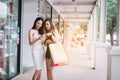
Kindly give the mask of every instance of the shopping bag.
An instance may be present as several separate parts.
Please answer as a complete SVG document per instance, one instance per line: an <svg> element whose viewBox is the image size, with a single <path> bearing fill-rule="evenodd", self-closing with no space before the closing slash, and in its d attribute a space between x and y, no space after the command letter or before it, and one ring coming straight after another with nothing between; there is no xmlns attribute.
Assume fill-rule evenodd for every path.
<svg viewBox="0 0 120 80"><path fill-rule="evenodd" d="M49 44L49 47L52 59L52 64L55 66L61 66L67 64L68 64L68 58L65 51L63 46L61 42L60 41L55 43Z"/></svg>
<svg viewBox="0 0 120 80"><path fill-rule="evenodd" d="M68 65L69 63L70 62L66 61L56 64L54 62L51 57L50 61L50 65L53 67L62 66Z"/></svg>
<svg viewBox="0 0 120 80"><path fill-rule="evenodd" d="M57 64L56 65L52 59L52 65L53 67L60 66L68 65L69 62L67 61L62 62Z"/></svg>
<svg viewBox="0 0 120 80"><path fill-rule="evenodd" d="M59 66L56 64L54 64L53 59L52 61L52 57L50 60L50 65L53 67Z"/></svg>

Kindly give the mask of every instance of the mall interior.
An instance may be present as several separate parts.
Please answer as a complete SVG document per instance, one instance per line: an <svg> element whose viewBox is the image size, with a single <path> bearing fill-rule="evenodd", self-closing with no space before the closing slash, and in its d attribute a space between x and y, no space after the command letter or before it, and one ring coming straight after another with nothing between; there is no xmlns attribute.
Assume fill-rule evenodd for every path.
<svg viewBox="0 0 120 80"><path fill-rule="evenodd" d="M0 0L0 80L32 80L32 77L34 73L34 63L32 57L31 50L31 46L29 45L28 34L29 30L31 29L35 19L38 17L42 17L45 21L46 18L50 18L58 31L58 32L60 36L60 40L65 50L68 57L69 63L68 65L60 66L55 67L54 72L55 77L56 75L56 80L120 80L120 24L120 0ZM42 75L41 80L47 80L46 75L46 67L43 71Z"/></svg>

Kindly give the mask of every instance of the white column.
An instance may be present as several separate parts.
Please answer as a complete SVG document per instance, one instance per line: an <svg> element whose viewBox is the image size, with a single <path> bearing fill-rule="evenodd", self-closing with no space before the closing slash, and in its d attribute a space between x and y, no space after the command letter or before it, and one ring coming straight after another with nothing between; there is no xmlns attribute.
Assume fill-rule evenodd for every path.
<svg viewBox="0 0 120 80"><path fill-rule="evenodd" d="M91 20L90 27L90 41L93 41L93 33L94 35L93 31L94 29L93 25L94 27L93 22L93 15L91 15L91 17L90 22Z"/></svg>
<svg viewBox="0 0 120 80"><path fill-rule="evenodd" d="M70 24L68 24L67 29L67 47L69 50L70 46L70 35L71 37L70 32Z"/></svg>
<svg viewBox="0 0 120 80"><path fill-rule="evenodd" d="M97 37L98 29L98 6L96 5L94 9L94 32L93 36L94 34L93 41L96 42L97 41Z"/></svg>
<svg viewBox="0 0 120 80"><path fill-rule="evenodd" d="M105 42L106 28L106 0L101 0L100 13L100 35L99 39L100 37L100 42L104 42L103 43Z"/></svg>
<svg viewBox="0 0 120 80"><path fill-rule="evenodd" d="M73 32L72 28L72 24L70 24L69 31L69 47L71 47L72 39L72 33L73 35L72 30Z"/></svg>
<svg viewBox="0 0 120 80"><path fill-rule="evenodd" d="M94 39L94 13L92 16L93 20L92 18L93 21L92 22L92 42Z"/></svg>
<svg viewBox="0 0 120 80"><path fill-rule="evenodd" d="M64 31L63 35L64 41L63 39L64 47L66 47L66 43L67 35L66 31L67 33L66 29L67 30L65 22L64 23Z"/></svg>
<svg viewBox="0 0 120 80"><path fill-rule="evenodd" d="M92 32L93 39L91 45L91 53L90 51L91 55L91 62L92 64L91 66L94 70L95 66L95 54L96 56L95 49L95 43L97 40L97 35L98 23L97 25L98 20L97 7L96 5L95 5L93 13L93 27L92 28L93 32L92 30L93 34Z"/></svg>
<svg viewBox="0 0 120 80"><path fill-rule="evenodd" d="M90 40L90 36L91 38L90 33L91 32L90 29L91 29L90 26L91 21L89 21L88 27L87 38L89 42Z"/></svg>
<svg viewBox="0 0 120 80"><path fill-rule="evenodd" d="M91 20L89 20L88 31L88 39L90 42L90 37L91 25Z"/></svg>
<svg viewBox="0 0 120 80"><path fill-rule="evenodd" d="M64 46L67 50L69 46L68 47L69 43L69 27L68 23L65 23L64 28Z"/></svg>

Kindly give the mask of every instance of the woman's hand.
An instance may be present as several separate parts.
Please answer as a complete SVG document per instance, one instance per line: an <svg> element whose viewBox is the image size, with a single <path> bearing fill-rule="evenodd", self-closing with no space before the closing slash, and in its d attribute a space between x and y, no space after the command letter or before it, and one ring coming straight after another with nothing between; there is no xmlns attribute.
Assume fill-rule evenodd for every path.
<svg viewBox="0 0 120 80"><path fill-rule="evenodd" d="M42 35L42 40L45 41L47 37L47 35L45 34Z"/></svg>
<svg viewBox="0 0 120 80"><path fill-rule="evenodd" d="M47 44L52 43L52 40L48 40L50 39L46 40L46 43L49 43Z"/></svg>
<svg viewBox="0 0 120 80"><path fill-rule="evenodd" d="M44 45L47 46L47 44L53 43L52 42L52 40L48 39L49 40L45 40Z"/></svg>
<svg viewBox="0 0 120 80"><path fill-rule="evenodd" d="M51 33L46 33L47 36L51 36L53 34Z"/></svg>
<svg viewBox="0 0 120 80"><path fill-rule="evenodd" d="M38 40L42 40L42 36L40 36L39 35Z"/></svg>

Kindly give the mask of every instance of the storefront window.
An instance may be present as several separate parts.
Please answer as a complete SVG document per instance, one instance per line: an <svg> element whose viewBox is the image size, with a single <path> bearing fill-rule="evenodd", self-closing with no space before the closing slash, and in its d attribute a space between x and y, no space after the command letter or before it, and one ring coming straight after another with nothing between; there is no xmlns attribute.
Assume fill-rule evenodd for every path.
<svg viewBox="0 0 120 80"><path fill-rule="evenodd" d="M56 10L56 9L53 8L52 11L52 21L55 27L57 28L60 35L60 38L63 43L63 36L64 28L63 30L64 27L63 22L64 24L63 20L64 20Z"/></svg>
<svg viewBox="0 0 120 80"><path fill-rule="evenodd" d="M38 16L42 16L44 19L49 18L51 18L51 5L45 0L38 0L38 9L37 13L38 11Z"/></svg>
<svg viewBox="0 0 120 80"><path fill-rule="evenodd" d="M100 29L100 7L101 3L100 5L100 0L98 0L98 32L97 37L97 41L99 41L99 37Z"/></svg>
<svg viewBox="0 0 120 80"><path fill-rule="evenodd" d="M52 21L54 25L58 30L59 32L59 15L57 11L53 8L52 11Z"/></svg>
<svg viewBox="0 0 120 80"><path fill-rule="evenodd" d="M17 73L18 75L18 70L19 66L16 65L19 64L17 60L18 56L19 53L17 53L19 42L19 34L18 19L18 0L0 0L0 80L7 80L16 75Z"/></svg>

